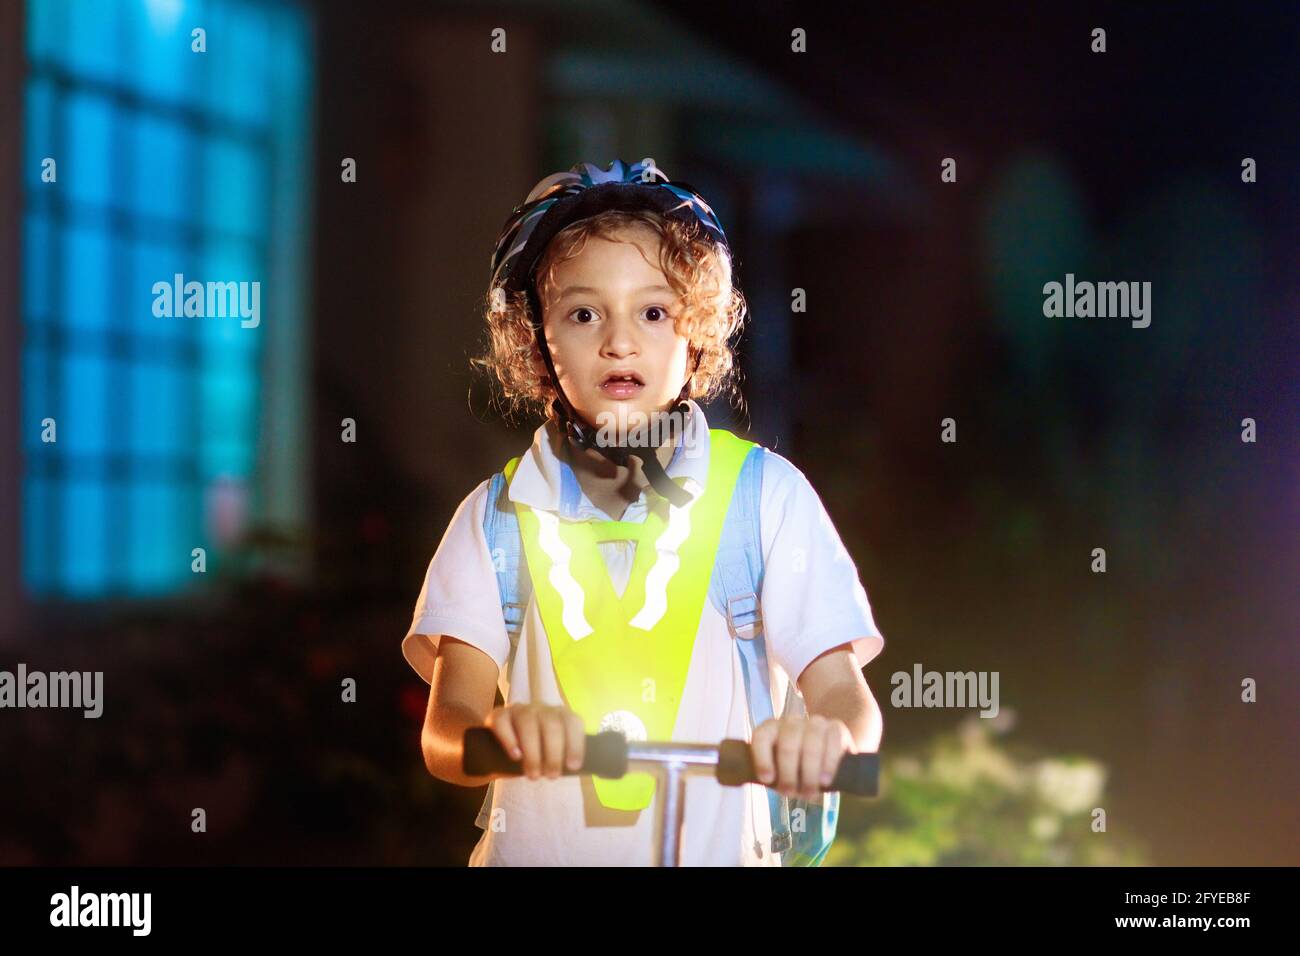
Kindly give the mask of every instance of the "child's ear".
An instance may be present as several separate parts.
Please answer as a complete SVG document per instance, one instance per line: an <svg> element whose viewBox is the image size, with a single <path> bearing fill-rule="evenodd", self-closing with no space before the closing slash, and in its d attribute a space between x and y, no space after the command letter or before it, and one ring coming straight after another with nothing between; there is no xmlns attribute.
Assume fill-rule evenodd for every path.
<svg viewBox="0 0 1300 956"><path fill-rule="evenodd" d="M533 372L540 380L545 381L548 376L546 366L535 340L532 344L530 352L530 365Z"/></svg>
<svg viewBox="0 0 1300 956"><path fill-rule="evenodd" d="M688 360L688 372L683 384L678 394L678 401L688 398L693 390L696 366L698 359L693 350Z"/></svg>

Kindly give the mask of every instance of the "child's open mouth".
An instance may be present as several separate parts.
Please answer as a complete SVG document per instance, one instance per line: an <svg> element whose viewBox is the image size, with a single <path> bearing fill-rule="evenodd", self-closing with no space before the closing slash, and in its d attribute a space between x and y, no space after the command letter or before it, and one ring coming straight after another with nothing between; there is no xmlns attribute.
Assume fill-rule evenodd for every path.
<svg viewBox="0 0 1300 956"><path fill-rule="evenodd" d="M626 399L638 395L645 386L640 376L635 372L628 370L616 370L605 377L600 387L611 399Z"/></svg>

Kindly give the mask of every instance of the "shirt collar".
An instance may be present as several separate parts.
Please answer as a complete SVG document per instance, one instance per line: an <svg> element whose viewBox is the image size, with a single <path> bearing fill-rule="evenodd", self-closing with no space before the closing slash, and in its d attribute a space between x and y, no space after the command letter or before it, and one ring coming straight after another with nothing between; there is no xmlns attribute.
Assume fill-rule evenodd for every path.
<svg viewBox="0 0 1300 956"><path fill-rule="evenodd" d="M570 464L560 456L565 439L555 421L549 420L535 431L532 445L521 458L508 491L508 499L534 508L556 513L565 520L608 519L606 515L591 503L583 491ZM690 478L699 484L702 493L706 485L709 459L709 430L703 411L695 401L686 399L689 411L682 435L678 436L673 457L665 470L670 478ZM623 518L628 519L643 508L647 491L658 497L658 493L648 486Z"/></svg>

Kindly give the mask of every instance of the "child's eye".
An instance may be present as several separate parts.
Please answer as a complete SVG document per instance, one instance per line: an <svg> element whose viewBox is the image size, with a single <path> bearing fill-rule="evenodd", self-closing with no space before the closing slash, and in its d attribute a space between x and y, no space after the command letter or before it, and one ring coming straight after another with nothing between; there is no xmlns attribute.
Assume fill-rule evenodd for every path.
<svg viewBox="0 0 1300 956"><path fill-rule="evenodd" d="M660 307L654 306L648 308L645 313L647 318L653 322L662 321L668 317L666 310Z"/></svg>
<svg viewBox="0 0 1300 956"><path fill-rule="evenodd" d="M581 324L588 324L595 319L595 314L591 309L583 307L575 310L570 317ZM583 318L584 315L590 318Z"/></svg>

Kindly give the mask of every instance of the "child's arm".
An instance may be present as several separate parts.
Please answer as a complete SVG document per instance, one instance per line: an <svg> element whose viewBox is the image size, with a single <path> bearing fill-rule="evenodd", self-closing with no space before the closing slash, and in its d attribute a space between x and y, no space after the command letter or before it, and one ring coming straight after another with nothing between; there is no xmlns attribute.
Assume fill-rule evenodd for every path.
<svg viewBox="0 0 1300 956"><path fill-rule="evenodd" d="M444 634L438 642L438 652L433 667L428 706L421 736L421 746L426 766L433 777L462 786L485 786L489 777L466 777L461 768L464 733L466 729L483 725L495 702L498 667L489 655L470 644Z"/></svg>
<svg viewBox="0 0 1300 956"><path fill-rule="evenodd" d="M883 731L883 715L863 676L851 644L845 644L825 652L806 667L798 681L798 688L804 699L808 714L840 719L846 724L853 739L853 750L859 753L873 753L878 751Z"/></svg>
<svg viewBox="0 0 1300 956"><path fill-rule="evenodd" d="M882 732L882 714L861 673L851 644L844 644L820 654L801 674L797 685L804 699L807 716L785 715L765 721L753 732L752 747L758 779L784 794L811 800L832 780L844 752L877 752Z"/></svg>
<svg viewBox="0 0 1300 956"><path fill-rule="evenodd" d="M764 782L787 794L797 790L804 799L813 799L821 780L833 772L844 752L876 752L882 733L881 712L859 669L879 653L884 644L855 565L819 496L798 467L770 449L764 463L762 527L766 571L761 599L763 624L771 655L796 685L808 716L785 715L766 721L753 731L755 768L768 773Z"/></svg>
<svg viewBox="0 0 1300 956"><path fill-rule="evenodd" d="M440 641L431 681L429 702L421 739L425 765L433 776L453 784L472 787L485 785L491 777L471 777L462 772L463 741L465 729L487 725L492 729L508 752L517 752L527 779L558 778L564 762L571 771L581 767L585 746L585 727L580 717L566 707L524 703L494 708L499 667L491 657L474 646L446 635Z"/></svg>

